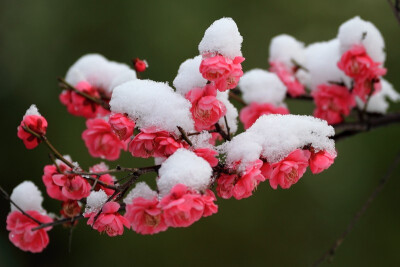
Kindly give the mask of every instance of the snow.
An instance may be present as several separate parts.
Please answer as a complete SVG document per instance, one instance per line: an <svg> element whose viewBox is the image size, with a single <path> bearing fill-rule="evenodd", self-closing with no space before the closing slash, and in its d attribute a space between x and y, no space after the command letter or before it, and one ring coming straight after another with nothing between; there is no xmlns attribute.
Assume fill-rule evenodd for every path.
<svg viewBox="0 0 400 267"><path fill-rule="evenodd" d="M98 191L91 191L90 195L87 197L87 201L85 210L85 214L88 214L93 212L97 212L101 210L103 206L107 201L108 197L106 193L101 189Z"/></svg>
<svg viewBox="0 0 400 267"><path fill-rule="evenodd" d="M25 114L23 118L25 118L27 116L33 115L40 116L41 116L41 115L38 110L35 104L33 104L28 108L30 109L27 109Z"/></svg>
<svg viewBox="0 0 400 267"><path fill-rule="evenodd" d="M293 59L297 64L303 65L305 60L304 43L300 42L293 37L289 35L285 34L280 35L276 36L271 40L269 48L269 62L273 62L276 61L281 62L285 65L289 67L294 67Z"/></svg>
<svg viewBox="0 0 400 267"><path fill-rule="evenodd" d="M140 197L147 199L153 199L153 198L158 196L157 192L153 190L144 182L140 182L136 184L135 188L132 189L125 198L124 200L123 200L126 205L128 205L132 203L133 199Z"/></svg>
<svg viewBox="0 0 400 267"><path fill-rule="evenodd" d="M183 184L191 189L199 192L205 190L211 182L212 169L207 161L188 150L181 148L168 158L161 166L159 170L159 179L157 180L157 184L161 197L162 197L169 193L172 188L177 184Z"/></svg>
<svg viewBox="0 0 400 267"><path fill-rule="evenodd" d="M188 59L181 64L179 68L178 73L176 77L173 82L173 86L175 87L177 92L184 96L191 90L197 87L201 87L201 88L205 86L207 82L203 77L199 70L200 65L202 60L202 56L197 56L193 58Z"/></svg>
<svg viewBox="0 0 400 267"><path fill-rule="evenodd" d="M389 107L388 99L389 100L393 102L399 102L400 100L400 95L387 80L383 79L381 79L382 89L377 93L371 96L367 106L367 112L377 113L384 114L386 113ZM362 100L357 97L356 100L358 107L363 111L365 103Z"/></svg>
<svg viewBox="0 0 400 267"><path fill-rule="evenodd" d="M220 54L229 58L233 59L237 56L242 56L241 50L241 46L243 39L239 32L238 28L236 24L232 18L221 18L213 23L206 31L199 45L199 51L201 55L204 55L210 53L213 55Z"/></svg>
<svg viewBox="0 0 400 267"><path fill-rule="evenodd" d="M191 132L194 128L194 123L190 111L191 103L179 94L174 92L172 88L165 83L148 80L134 80L123 84L115 88L110 103L111 111L117 113L127 113L131 119L136 122L137 127L142 128L147 128L154 127L158 129L179 134L178 126L182 127L187 132Z"/></svg>
<svg viewBox="0 0 400 267"><path fill-rule="evenodd" d="M340 48L341 54L352 48L353 44L362 45L365 47L368 54L374 61L379 62L383 64L385 60L386 56L384 49L385 49L385 45L384 40L381 34L374 24L368 21L364 20L357 16L343 23L339 28L337 37L340 43Z"/></svg>
<svg viewBox="0 0 400 267"><path fill-rule="evenodd" d="M127 65L125 64L107 60L106 58L99 54L86 54L77 60L68 70L66 76L66 81L74 86L80 82L85 81L107 94L111 95L112 92L115 87L125 82L136 79L136 72Z"/></svg>
<svg viewBox="0 0 400 267"><path fill-rule="evenodd" d="M201 133L197 135L193 135L188 137L192 143L193 144L193 148L213 148L213 147L209 142L212 136L212 134L207 131L202 131Z"/></svg>
<svg viewBox="0 0 400 267"><path fill-rule="evenodd" d="M234 137L232 141L226 143L218 148L222 153L226 153L226 161L229 165L240 160L244 166L247 163L252 162L262 157L271 163L277 162L281 160L296 149L311 145L316 151L325 150L331 154L336 156L334 141L328 137L334 136L334 131L333 127L329 126L326 121L315 118L311 116L291 115L263 115L246 131Z"/></svg>
<svg viewBox="0 0 400 267"><path fill-rule="evenodd" d="M242 96L244 101L248 104L253 102L262 103L270 103L278 106L282 104L282 103L285 98L287 89L276 74L260 69L253 69L245 73L239 82L239 87L242 92Z"/></svg>
<svg viewBox="0 0 400 267"><path fill-rule="evenodd" d="M38 188L33 182L29 181L24 181L14 188L10 197L12 201L14 201L23 211L27 211L32 210L37 211L41 213L46 213L42 206L43 199L41 191ZM11 203L11 211L17 211L18 209Z"/></svg>
<svg viewBox="0 0 400 267"><path fill-rule="evenodd" d="M305 54L306 52L306 58L305 67L308 69L310 77L310 89L312 90L316 89L318 85L325 84L329 84L329 82L344 82L350 88L351 79L344 74L337 66L337 62L340 60L341 56L339 46L339 42L336 38L329 41L313 43L306 47Z"/></svg>

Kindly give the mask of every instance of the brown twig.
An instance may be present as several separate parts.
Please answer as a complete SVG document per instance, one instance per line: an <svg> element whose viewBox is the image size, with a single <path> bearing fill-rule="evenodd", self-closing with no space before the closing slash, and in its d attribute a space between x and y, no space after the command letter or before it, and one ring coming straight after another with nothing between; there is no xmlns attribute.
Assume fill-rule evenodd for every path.
<svg viewBox="0 0 400 267"><path fill-rule="evenodd" d="M109 110L110 110L110 108L109 104L104 101L100 98L97 98L89 95L81 91L80 91L70 84L64 79L60 77L58 77L57 80L59 81L62 88L74 91L74 92L83 97L103 107L104 109Z"/></svg>
<svg viewBox="0 0 400 267"><path fill-rule="evenodd" d="M5 199L11 203L13 205L24 215L38 224L42 224L42 222L36 219L27 213L21 208L12 200L7 192L0 186L0 193L3 197Z"/></svg>
<svg viewBox="0 0 400 267"><path fill-rule="evenodd" d="M337 250L344 240L354 228L356 224L362 216L370 206L372 202L376 199L377 195L380 193L400 162L400 152L399 152L391 165L388 169L385 175L379 182L377 186L354 216L344 231L329 249L312 265L314 266L318 266L322 263L329 259L332 259L335 254Z"/></svg>
<svg viewBox="0 0 400 267"><path fill-rule="evenodd" d="M47 146L57 158L64 162L65 164L71 168L75 168L75 166L61 155L50 142L45 135L40 135L35 132L32 130L27 126L22 126L25 131L33 135L37 138L44 142Z"/></svg>
<svg viewBox="0 0 400 267"><path fill-rule="evenodd" d="M234 91L229 91L229 97L235 100L241 104L245 106L247 105L244 101L238 94L234 93Z"/></svg>
<svg viewBox="0 0 400 267"><path fill-rule="evenodd" d="M231 141L231 137L224 132L218 122L217 124L216 122L215 127L217 131L225 140L226 141Z"/></svg>
<svg viewBox="0 0 400 267"><path fill-rule="evenodd" d="M177 126L177 127L181 134L181 138L187 142L190 146L193 146L192 142L190 141L185 131L179 126Z"/></svg>
<svg viewBox="0 0 400 267"><path fill-rule="evenodd" d="M81 214L71 218L67 218L56 220L52 221L54 222L46 223L42 223L38 226L34 228L32 228L32 231L34 231L48 227L56 226L57 225L66 223L70 222L72 223L76 221L84 218L85 217Z"/></svg>
<svg viewBox="0 0 400 267"><path fill-rule="evenodd" d="M399 0L395 0L395 5L392 0L387 0L396 18L398 23L400 24L400 2Z"/></svg>
<svg viewBox="0 0 400 267"><path fill-rule="evenodd" d="M350 122L338 124L334 126L336 132L341 131L341 132L337 134L332 138L336 141L364 132L380 127L400 122L400 113L391 113L376 117L369 116L367 119L361 122Z"/></svg>

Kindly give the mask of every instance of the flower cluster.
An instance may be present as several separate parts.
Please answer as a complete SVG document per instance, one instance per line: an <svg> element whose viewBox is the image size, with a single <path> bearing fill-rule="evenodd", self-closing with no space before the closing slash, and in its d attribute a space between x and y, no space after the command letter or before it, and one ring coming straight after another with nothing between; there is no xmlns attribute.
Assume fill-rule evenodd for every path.
<svg viewBox="0 0 400 267"><path fill-rule="evenodd" d="M75 227L80 219L84 218L90 227L111 237L122 235L130 229L139 234L148 235L165 231L169 228L187 227L201 219L218 213L217 196L224 199L234 198L239 200L250 197L261 183L268 180L271 189L288 189L301 180L309 167L312 174L317 174L331 167L337 155L332 124L340 123L357 107L360 112L387 111L386 96L398 101L400 97L382 77L386 72L384 65L383 40L375 27L357 17L343 24L336 39L306 46L291 36L281 35L274 38L270 43L269 70L253 69L243 73L241 64L244 60L241 49L243 39L234 21L228 17L217 20L207 29L199 45L199 54L181 64L172 86L167 83L139 79L135 74L145 71L148 66L146 62L137 58L132 61L133 69L124 64L110 61L97 54L86 55L77 60L67 72L65 80L60 79L63 90L59 98L72 115L85 117L87 127L81 135L90 155L111 161L119 159L123 151L134 158L152 158L156 165L124 168L118 165L111 169L104 163L82 167L68 156L62 156L46 137L47 122L34 105L29 108L19 125L17 134L28 150L43 142L51 151L52 163L45 166L42 178L48 196L61 202L59 213L50 215L41 206L44 197L32 182L24 182L16 187L10 197L12 205L7 220L10 242L25 251L40 252L49 244L48 230L61 223L67 227ZM314 116L291 115L285 101L286 97L315 100ZM149 172L156 173L154 189L140 179ZM239 112L228 98L233 95L244 106ZM238 134L238 117L246 130Z"/></svg>

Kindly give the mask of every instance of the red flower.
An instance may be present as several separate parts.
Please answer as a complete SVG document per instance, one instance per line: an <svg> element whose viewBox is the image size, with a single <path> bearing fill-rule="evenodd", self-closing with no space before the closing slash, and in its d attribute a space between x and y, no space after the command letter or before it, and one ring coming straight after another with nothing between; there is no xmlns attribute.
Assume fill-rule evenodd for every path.
<svg viewBox="0 0 400 267"><path fill-rule="evenodd" d="M326 120L330 124L335 124L339 123L343 120L343 116L348 116L351 110L356 104L353 96L346 87L337 85L319 85L317 89L312 93L316 107L314 111L314 116Z"/></svg>
<svg viewBox="0 0 400 267"><path fill-rule="evenodd" d="M115 113L117 114L112 114L109 118L109 123L114 133L123 141L124 141L133 135L133 133L135 126L135 122L133 121L126 115L119 113Z"/></svg>
<svg viewBox="0 0 400 267"><path fill-rule="evenodd" d="M10 213L7 217L7 230L10 231L9 236L10 241L17 247L24 251L29 251L33 253L41 252L49 243L49 239L47 231L51 230L51 226L34 231L31 230L40 225L17 210ZM49 223L54 220L48 216L40 214L39 212L33 210L25 211L25 212L42 223Z"/></svg>
<svg viewBox="0 0 400 267"><path fill-rule="evenodd" d="M281 115L289 114L289 110L285 107L276 107L272 104L266 103L258 103L254 102L249 105L243 108L240 112L240 117L239 115L240 120L243 124L245 129L247 129L251 127L251 126L259 117L263 115L276 114L283 114Z"/></svg>
<svg viewBox="0 0 400 267"><path fill-rule="evenodd" d="M48 125L46 120L43 116L37 115L26 115L21 122L20 126L18 126L18 130L17 135L22 140L24 144L27 149L32 149L36 147L41 141L42 140L36 137L32 134L24 130L23 127L27 127L28 128L32 131L41 136L43 136L46 134L47 126Z"/></svg>
<svg viewBox="0 0 400 267"><path fill-rule="evenodd" d="M69 113L76 116L82 116L86 118L93 118L99 115L106 115L110 112L102 107L102 106L71 90L65 90L60 94L59 98L62 104L66 106ZM78 83L75 87L77 90L82 92L94 98L99 99L101 98L98 90L86 81L83 81Z"/></svg>
<svg viewBox="0 0 400 267"><path fill-rule="evenodd" d="M99 118L94 119L89 119L86 123L87 129L82 133L82 137L85 142L85 144L88 149L90 154L94 157L99 157L104 158L110 160L115 160L119 158L120 154L120 150L125 148L125 144L114 134L109 123L103 119Z"/></svg>
<svg viewBox="0 0 400 267"><path fill-rule="evenodd" d="M160 232L165 231L168 227L165 222L163 213L159 205L159 200L155 197L152 199L146 199L142 197L137 198L133 199L132 203L127 205L126 208L125 218L129 221L134 231L140 234L154 234Z"/></svg>

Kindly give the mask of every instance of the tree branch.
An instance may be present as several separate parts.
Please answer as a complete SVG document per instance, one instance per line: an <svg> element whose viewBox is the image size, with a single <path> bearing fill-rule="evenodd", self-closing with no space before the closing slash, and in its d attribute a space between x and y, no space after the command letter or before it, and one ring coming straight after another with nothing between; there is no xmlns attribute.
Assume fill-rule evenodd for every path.
<svg viewBox="0 0 400 267"><path fill-rule="evenodd" d="M365 120L361 122L345 122L340 124L334 125L335 131L342 131L336 135L332 138L336 141L364 132L368 132L369 130L396 123L400 122L400 113L391 113L377 117L370 116Z"/></svg>
<svg viewBox="0 0 400 267"><path fill-rule="evenodd" d="M362 216L370 206L372 202L376 199L377 195L380 193L400 162L400 153L399 151L393 162L377 186L354 216L344 231L329 249L312 265L314 266L318 266L325 261L329 259L333 260L332 259L335 254L337 250L344 240L351 232L354 228L356 224Z"/></svg>
<svg viewBox="0 0 400 267"><path fill-rule="evenodd" d="M392 0L387 0L396 18L398 23L400 24L400 9L399 0L395 0L395 5Z"/></svg>
<svg viewBox="0 0 400 267"><path fill-rule="evenodd" d="M77 89L66 81L66 80L60 77L59 77L56 79L60 82L60 86L65 89L74 91L77 94L99 105L103 107L104 109L109 110L110 110L110 108L109 104L102 100L102 99L91 96Z"/></svg>

